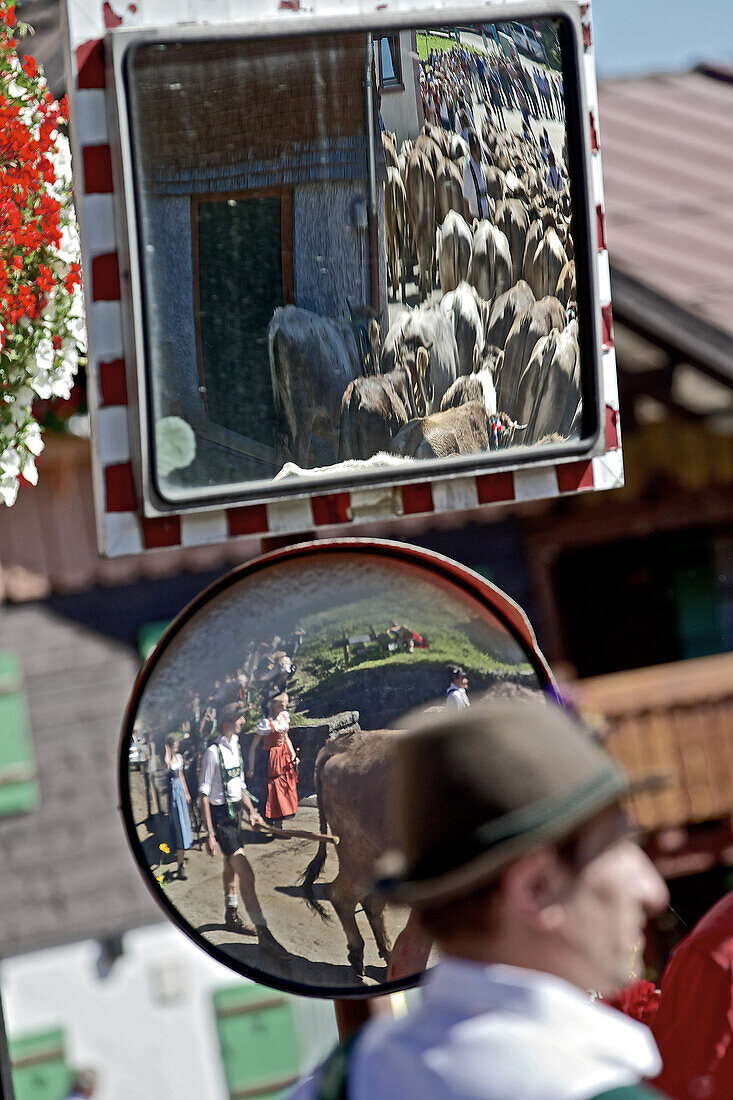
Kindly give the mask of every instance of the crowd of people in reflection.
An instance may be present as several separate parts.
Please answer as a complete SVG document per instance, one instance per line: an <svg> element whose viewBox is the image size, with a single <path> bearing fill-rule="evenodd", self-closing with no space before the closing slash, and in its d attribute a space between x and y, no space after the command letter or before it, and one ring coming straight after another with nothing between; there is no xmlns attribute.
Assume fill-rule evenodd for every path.
<svg viewBox="0 0 733 1100"><path fill-rule="evenodd" d="M187 879L186 854L196 842L213 857L220 851L223 858L224 926L229 931L256 936L259 946L273 956L282 957L287 953L270 932L255 890L254 875L244 848L243 819L257 832L282 831L283 822L295 815L298 805L298 755L290 736L289 698L286 689L296 670L295 658L302 645L305 630L297 625L287 638L275 635L268 641L248 643L240 666L216 679L208 696L190 689L181 710L172 719L177 728L161 737L163 731L140 728L135 731L133 747L142 775L148 825L156 840L159 854L175 859L176 871L166 870L161 858L160 883ZM239 912L240 898L252 924L246 924ZM250 746L245 764L242 740L246 735ZM247 735L246 726L256 726Z"/></svg>
<svg viewBox="0 0 733 1100"><path fill-rule="evenodd" d="M207 697L191 690L180 713L173 719L179 728L170 732L136 730L134 745L139 757L147 806L147 825L164 860L156 853L161 885L188 880L187 854L195 845L212 857L221 856L224 899L223 930L255 937L259 946L274 958L286 958L287 952L271 932L258 897L247 845L289 835L286 823L298 813L298 751L291 738L291 718L287 688L296 671L295 658L302 644L305 631L299 626L286 639L276 635L266 643L248 645L242 665L215 681ZM428 641L410 626L393 619L382 636L385 640L384 655L430 647ZM449 668L450 681L446 695L446 707L460 709L470 706L467 694L468 681L464 670L456 665ZM240 902L250 922L242 917Z"/></svg>
<svg viewBox="0 0 733 1100"><path fill-rule="evenodd" d="M459 134L467 142L469 129L480 131L479 120L474 117L474 102L482 102L490 121L504 130L506 126L504 111L519 111L523 121L523 135L538 143L529 121L549 120L563 121L565 116L563 76L561 71L554 71L544 64L532 64L521 59L518 53L508 57L502 53L468 49L465 45L456 44L450 49L430 50L420 69L420 86L424 115L428 122Z"/></svg>
<svg viewBox="0 0 733 1100"><path fill-rule="evenodd" d="M135 744L140 756L148 818L161 811L163 805L154 780L165 769L168 779L168 805L177 807L171 826L171 845L178 849L182 831L179 822L184 815L181 808L188 810L194 832L199 833L203 826L197 799L202 756L208 745L215 742L221 731L221 716L225 707L236 703L245 716L257 721L255 730L250 731L251 750L248 757L247 778L251 787L261 789L255 796L256 801L278 803L266 788L268 768L261 764L262 755L253 751L268 734L289 737L290 718L286 690L296 671L295 659L306 632L298 625L286 639L275 634L269 641L248 643L241 664L215 680L208 695L192 690L188 691L182 708L175 717L176 730L167 734L162 746L150 730L140 729L135 732ZM275 746L266 743L265 759ZM267 818L278 821L280 814L274 813ZM187 850L191 843L184 843L180 846ZM256 720L258 712L265 716Z"/></svg>

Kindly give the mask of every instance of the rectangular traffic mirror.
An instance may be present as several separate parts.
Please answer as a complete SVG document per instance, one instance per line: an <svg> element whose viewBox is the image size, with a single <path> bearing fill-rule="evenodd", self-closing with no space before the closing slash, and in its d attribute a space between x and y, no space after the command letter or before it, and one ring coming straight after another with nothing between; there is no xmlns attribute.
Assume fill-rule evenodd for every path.
<svg viewBox="0 0 733 1100"><path fill-rule="evenodd" d="M229 26L224 34L207 29L119 32L112 35L130 261L144 502L149 514L221 502L265 500L332 487L396 482L595 453L600 446L598 306L577 25L567 16L508 22L376 27L324 32L246 35Z"/></svg>

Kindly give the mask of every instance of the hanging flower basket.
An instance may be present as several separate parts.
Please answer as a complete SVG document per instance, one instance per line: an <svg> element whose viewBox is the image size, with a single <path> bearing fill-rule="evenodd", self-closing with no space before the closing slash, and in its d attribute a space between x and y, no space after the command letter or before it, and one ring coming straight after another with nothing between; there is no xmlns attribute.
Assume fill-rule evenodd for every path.
<svg viewBox="0 0 733 1100"><path fill-rule="evenodd" d="M21 49L28 28L16 23L14 0L0 0L0 504L13 505L21 478L34 485L37 481L35 459L43 449L41 429L33 411L34 400L69 399L79 360L87 348L81 291L79 240L72 198L69 142L61 130L68 123L66 98L56 103L35 60Z"/></svg>

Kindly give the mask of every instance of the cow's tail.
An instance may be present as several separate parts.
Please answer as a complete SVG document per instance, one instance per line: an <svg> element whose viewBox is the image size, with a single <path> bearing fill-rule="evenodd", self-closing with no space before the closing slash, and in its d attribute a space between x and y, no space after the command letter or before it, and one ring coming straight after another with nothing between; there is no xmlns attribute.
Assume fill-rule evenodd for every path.
<svg viewBox="0 0 733 1100"><path fill-rule="evenodd" d="M314 890L315 883L323 871L327 854L327 842L321 842L314 857L306 868L300 880L303 890L304 899L309 908L316 913L325 921L330 921L330 917L327 911L315 897ZM328 757L325 753L322 759L319 754L315 764L314 775L314 784L319 810L319 831L324 835L328 826L322 798L321 775L322 767Z"/></svg>
<svg viewBox="0 0 733 1100"><path fill-rule="evenodd" d="M339 462L366 457L361 451L359 436L356 429L356 419L358 415L361 401L359 393L355 388L350 390L348 400L343 399L340 412L338 458Z"/></svg>
<svg viewBox="0 0 733 1100"><path fill-rule="evenodd" d="M339 439L337 460L340 462L356 457L352 447L354 443L352 434L353 416L353 412L351 408L351 400L347 401L343 399L340 411L339 432Z"/></svg>
<svg viewBox="0 0 733 1100"><path fill-rule="evenodd" d="M273 398L273 402L276 412L280 411L282 407L282 399L280 389L277 356L277 350L276 341L279 329L279 310L275 310L268 326L268 352Z"/></svg>

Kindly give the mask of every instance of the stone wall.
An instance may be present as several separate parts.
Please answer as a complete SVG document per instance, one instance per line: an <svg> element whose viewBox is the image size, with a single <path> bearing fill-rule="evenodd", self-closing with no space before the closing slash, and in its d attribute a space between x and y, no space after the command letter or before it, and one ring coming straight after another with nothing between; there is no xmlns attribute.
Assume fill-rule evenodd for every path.
<svg viewBox="0 0 733 1100"><path fill-rule="evenodd" d="M378 668L361 669L357 666L344 671L336 683L317 687L300 698L300 706L316 713L323 710L344 711L350 706L359 709L361 729L382 729L392 726L405 714L415 708L423 708L433 704L443 705L449 681L448 669L442 664L431 665L423 663L413 665L388 663ZM474 702L485 693L493 695L511 695L528 690L536 690L538 685L535 673L520 669L491 672L466 668L469 679L469 696Z"/></svg>

